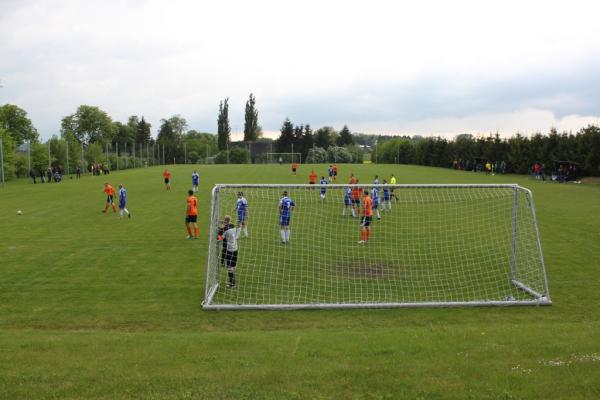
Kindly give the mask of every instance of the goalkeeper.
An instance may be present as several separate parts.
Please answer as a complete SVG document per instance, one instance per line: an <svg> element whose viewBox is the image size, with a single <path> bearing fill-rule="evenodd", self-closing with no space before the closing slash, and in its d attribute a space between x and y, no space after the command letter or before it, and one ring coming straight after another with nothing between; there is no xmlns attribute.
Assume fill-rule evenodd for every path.
<svg viewBox="0 0 600 400"><path fill-rule="evenodd" d="M235 276L238 254L238 250L236 234L236 230L231 222L231 218L229 215L225 215L223 219L222 224L218 231L218 240L222 240L223 244L221 256L221 264L227 268L228 272L228 279L227 288L236 288L236 281Z"/></svg>

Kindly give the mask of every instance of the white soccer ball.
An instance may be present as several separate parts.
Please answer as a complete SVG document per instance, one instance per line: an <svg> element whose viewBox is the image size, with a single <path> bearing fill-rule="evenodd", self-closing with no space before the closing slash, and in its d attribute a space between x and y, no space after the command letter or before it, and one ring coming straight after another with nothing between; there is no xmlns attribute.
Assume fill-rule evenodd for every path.
<svg viewBox="0 0 600 400"><path fill-rule="evenodd" d="M21 210L18 210L17 213L17 215L22 215L23 214Z"/></svg>

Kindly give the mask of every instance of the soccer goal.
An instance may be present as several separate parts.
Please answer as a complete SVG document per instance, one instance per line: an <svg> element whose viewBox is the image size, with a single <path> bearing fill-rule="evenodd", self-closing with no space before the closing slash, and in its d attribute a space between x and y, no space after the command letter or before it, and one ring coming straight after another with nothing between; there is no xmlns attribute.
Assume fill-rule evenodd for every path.
<svg viewBox="0 0 600 400"><path fill-rule="evenodd" d="M359 188L372 194L377 187L379 202L373 214L367 243L357 243L362 237L360 212L345 204L353 189L346 185L247 185L221 184L213 188L204 303L204 309L270 309L424 307L539 305L551 304L532 194L528 189L515 185L363 185ZM227 288L228 270L223 265L222 244L217 237L220 222L227 213L237 223L236 203L240 190L248 203L247 238L242 231L238 244L235 288ZM281 232L279 204L284 190L293 202L289 220L289 239Z"/></svg>
<svg viewBox="0 0 600 400"><path fill-rule="evenodd" d="M265 153L266 157L266 161L269 163L277 163L290 164L295 162L301 164L302 162L302 153Z"/></svg>

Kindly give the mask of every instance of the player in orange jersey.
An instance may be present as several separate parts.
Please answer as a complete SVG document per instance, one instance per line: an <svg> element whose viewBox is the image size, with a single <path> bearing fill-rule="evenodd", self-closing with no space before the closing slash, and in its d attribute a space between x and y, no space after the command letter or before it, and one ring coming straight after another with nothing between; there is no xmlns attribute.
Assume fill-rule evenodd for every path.
<svg viewBox="0 0 600 400"><path fill-rule="evenodd" d="M295 177L296 173L296 172L298 168L298 164L295 162L293 162L291 166L292 172L292 173Z"/></svg>
<svg viewBox="0 0 600 400"><path fill-rule="evenodd" d="M353 173L352 172L349 180L349 184L354 184L358 183L358 179L355 177Z"/></svg>
<svg viewBox="0 0 600 400"><path fill-rule="evenodd" d="M336 163L334 163L332 168L333 170L333 181L335 182L337 178L338 172L338 167Z"/></svg>
<svg viewBox="0 0 600 400"><path fill-rule="evenodd" d="M313 185L316 184L317 176L317 175L314 170L312 170L310 175L309 176L309 184Z"/></svg>
<svg viewBox="0 0 600 400"><path fill-rule="evenodd" d="M111 207L112 205L113 212L116 213L116 207L113 200L114 195L115 191L113 187L107 182L105 182L103 192L107 194L106 204L104 210L101 212L106 213L110 205Z"/></svg>
<svg viewBox="0 0 600 400"><path fill-rule="evenodd" d="M186 227L188 234L187 239L198 239L198 232L197 219L198 213L197 209L198 201L194 194L193 190L188 190L187 206L186 211L186 217L185 221ZM192 224L194 228L193 237L191 228Z"/></svg>
<svg viewBox="0 0 600 400"><path fill-rule="evenodd" d="M372 218L373 211L372 210L373 205L373 201L369 195L368 190L364 190L363 195L363 199L361 211L361 240L357 243L364 244L368 242L370 234L370 225Z"/></svg>
<svg viewBox="0 0 600 400"><path fill-rule="evenodd" d="M171 174L166 168L163 173L164 181L166 189L166 190L170 190L171 188Z"/></svg>

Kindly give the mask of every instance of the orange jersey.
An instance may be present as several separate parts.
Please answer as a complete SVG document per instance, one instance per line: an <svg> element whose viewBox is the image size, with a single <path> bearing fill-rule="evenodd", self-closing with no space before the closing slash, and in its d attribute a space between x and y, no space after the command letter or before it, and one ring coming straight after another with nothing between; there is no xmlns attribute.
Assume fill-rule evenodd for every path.
<svg viewBox="0 0 600 400"><path fill-rule="evenodd" d="M338 168L336 164L334 164L333 167L333 172L337 174L338 170Z"/></svg>
<svg viewBox="0 0 600 400"><path fill-rule="evenodd" d="M309 182L312 183L316 183L317 178L317 174L313 172L313 173L309 175Z"/></svg>
<svg viewBox="0 0 600 400"><path fill-rule="evenodd" d="M171 177L171 173L167 171L166 170L163 174L163 177L166 179L170 179Z"/></svg>
<svg viewBox="0 0 600 400"><path fill-rule="evenodd" d="M105 186L104 190L103 190L106 194L110 196L114 195L115 191L113 187L110 185L106 185L108 186Z"/></svg>
<svg viewBox="0 0 600 400"><path fill-rule="evenodd" d="M350 179L349 184L356 184L358 182L356 178L357 177L352 176Z"/></svg>
<svg viewBox="0 0 600 400"><path fill-rule="evenodd" d="M192 195L187 198L187 215L192 216L197 216L198 214L197 207L198 201L196 197Z"/></svg>
<svg viewBox="0 0 600 400"><path fill-rule="evenodd" d="M363 200L362 207L362 214L365 216L372 216L373 214L372 208L373 204L373 201L370 196L365 196Z"/></svg>
<svg viewBox="0 0 600 400"><path fill-rule="evenodd" d="M362 188L361 188L356 187L352 188L352 198L356 200L360 199L360 197L362 193Z"/></svg>

